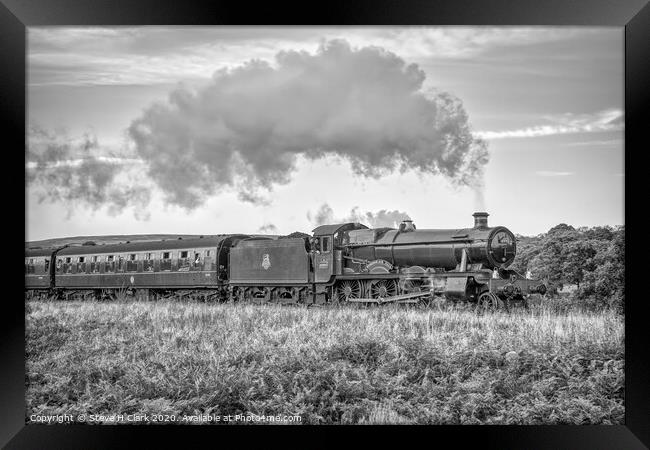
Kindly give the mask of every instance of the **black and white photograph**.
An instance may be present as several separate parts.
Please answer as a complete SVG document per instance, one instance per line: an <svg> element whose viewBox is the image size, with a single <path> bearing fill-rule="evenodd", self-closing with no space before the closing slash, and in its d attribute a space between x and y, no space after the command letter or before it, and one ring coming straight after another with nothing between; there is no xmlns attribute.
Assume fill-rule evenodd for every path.
<svg viewBox="0 0 650 450"><path fill-rule="evenodd" d="M619 26L164 26L28 26L26 30L25 243L25 423L107 425L625 425L625 31Z"/></svg>

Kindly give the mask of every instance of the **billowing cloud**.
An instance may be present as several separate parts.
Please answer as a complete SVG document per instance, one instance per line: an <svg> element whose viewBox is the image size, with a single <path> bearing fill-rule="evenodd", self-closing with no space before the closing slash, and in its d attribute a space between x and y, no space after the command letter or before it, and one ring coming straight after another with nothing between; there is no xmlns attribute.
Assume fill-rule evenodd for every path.
<svg viewBox="0 0 650 450"><path fill-rule="evenodd" d="M359 207L355 207L347 214L343 216L336 216L332 208L326 202L319 207L317 211L307 213L307 219L315 226L338 223L359 222L372 228L387 227L398 228L400 221L411 219L407 213L396 210L387 210L383 209L376 212L362 212Z"/></svg>
<svg viewBox="0 0 650 450"><path fill-rule="evenodd" d="M479 137L485 139L524 138L563 134L584 133L595 132L618 131L622 130L624 126L624 115L622 111L618 109L609 109L590 114L579 114L567 113L554 116L550 116L543 118L550 123L515 130L495 131L481 131L474 133Z"/></svg>
<svg viewBox="0 0 650 450"><path fill-rule="evenodd" d="M80 205L90 206L93 211L105 206L109 214L114 215L121 213L125 208L133 206L136 218L145 220L149 215L143 208L150 202L150 193L149 189L127 177L129 168L143 163L137 159L126 158L101 148L96 138L89 133L80 138L72 139L63 132L51 132L33 125L29 130L26 169L26 182L29 188L34 190L40 202L48 200L62 202L72 209Z"/></svg>
<svg viewBox="0 0 650 450"><path fill-rule="evenodd" d="M242 200L257 203L266 199L259 193L290 181L299 154L311 160L332 154L347 159L356 174L373 178L395 170L415 170L434 175L442 174L458 185L480 186L483 166L489 161L485 142L472 135L466 113L460 100L445 92L422 92L425 73L415 64L407 64L399 56L377 47L352 48L345 40L323 42L315 54L304 51L280 51L273 64L257 59L231 69L225 68L215 73L210 84L196 91L180 86L170 93L168 103L154 103L132 122L128 130L138 156L147 163L149 176L163 192L167 202L191 209L200 206L207 197L223 189L236 190Z"/></svg>
<svg viewBox="0 0 650 450"><path fill-rule="evenodd" d="M616 147L623 148L623 139L611 139L609 140L590 140L586 141L570 142L563 145L566 146L577 147L581 147L585 146L588 147L605 146L612 147Z"/></svg>

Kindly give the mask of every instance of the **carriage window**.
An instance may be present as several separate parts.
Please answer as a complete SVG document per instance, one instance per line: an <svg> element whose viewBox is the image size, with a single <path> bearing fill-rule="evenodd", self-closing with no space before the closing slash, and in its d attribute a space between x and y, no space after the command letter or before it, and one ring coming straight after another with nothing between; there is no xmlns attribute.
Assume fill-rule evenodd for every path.
<svg viewBox="0 0 650 450"><path fill-rule="evenodd" d="M114 255L107 255L106 258L105 271L108 272L114 272L115 270L115 268Z"/></svg>
<svg viewBox="0 0 650 450"><path fill-rule="evenodd" d="M191 262L192 262L189 257L189 251L179 251L179 254L177 270L180 271L186 271L190 270Z"/></svg>
<svg viewBox="0 0 650 450"><path fill-rule="evenodd" d="M206 256L209 256L207 257L211 256L211 250L207 250L206 252Z"/></svg>
<svg viewBox="0 0 650 450"><path fill-rule="evenodd" d="M45 259L44 262L45 267L45 271L47 271L49 267L49 259Z"/></svg>
<svg viewBox="0 0 650 450"><path fill-rule="evenodd" d="M143 270L147 272L153 272L154 270L154 263L153 258L154 260L154 254L152 253L145 253L144 256L145 257L143 263Z"/></svg>
<svg viewBox="0 0 650 450"><path fill-rule="evenodd" d="M132 271L137 271L137 254L129 254L128 256L128 260L126 265L127 269L127 271L134 272Z"/></svg>
<svg viewBox="0 0 650 450"><path fill-rule="evenodd" d="M163 252L162 255L162 260L160 264L160 269L164 271L170 271L171 269L171 256L170 252Z"/></svg>
<svg viewBox="0 0 650 450"><path fill-rule="evenodd" d="M86 272L85 256L79 256L77 259L77 272Z"/></svg>
<svg viewBox="0 0 650 450"><path fill-rule="evenodd" d="M65 260L66 263L70 263L71 261L71 257L66 257Z"/></svg>
<svg viewBox="0 0 650 450"><path fill-rule="evenodd" d="M99 267L98 260L99 262L99 257L95 255L94 255L90 257L90 269L91 273L98 273L99 271Z"/></svg>

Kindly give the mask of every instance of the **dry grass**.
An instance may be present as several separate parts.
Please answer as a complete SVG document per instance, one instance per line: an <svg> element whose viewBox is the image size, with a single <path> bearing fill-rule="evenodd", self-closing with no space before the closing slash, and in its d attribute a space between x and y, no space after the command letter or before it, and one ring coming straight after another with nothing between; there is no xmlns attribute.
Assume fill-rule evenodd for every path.
<svg viewBox="0 0 650 450"><path fill-rule="evenodd" d="M622 318L611 312L554 314L542 311L479 316L463 310L369 309L309 309L293 307L221 305L189 303L64 303L28 302L27 307L27 414L128 414L132 413L300 415L304 423L534 424L622 424L624 419L624 327Z"/></svg>

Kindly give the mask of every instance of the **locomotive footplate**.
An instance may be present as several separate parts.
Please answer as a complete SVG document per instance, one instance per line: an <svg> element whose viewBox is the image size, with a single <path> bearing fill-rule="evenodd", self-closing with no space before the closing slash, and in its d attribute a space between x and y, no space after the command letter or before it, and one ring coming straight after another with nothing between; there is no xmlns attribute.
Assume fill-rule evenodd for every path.
<svg viewBox="0 0 650 450"><path fill-rule="evenodd" d="M400 278L400 275L393 273L353 273L355 274L350 274L336 275L336 280L351 280L388 279L392 279L396 280Z"/></svg>
<svg viewBox="0 0 650 450"><path fill-rule="evenodd" d="M414 293L398 295L384 298L350 298L346 301L352 302L371 303L377 303L379 304L395 302L400 303L418 303L420 298L425 297L431 296L433 294L430 292L418 292Z"/></svg>

